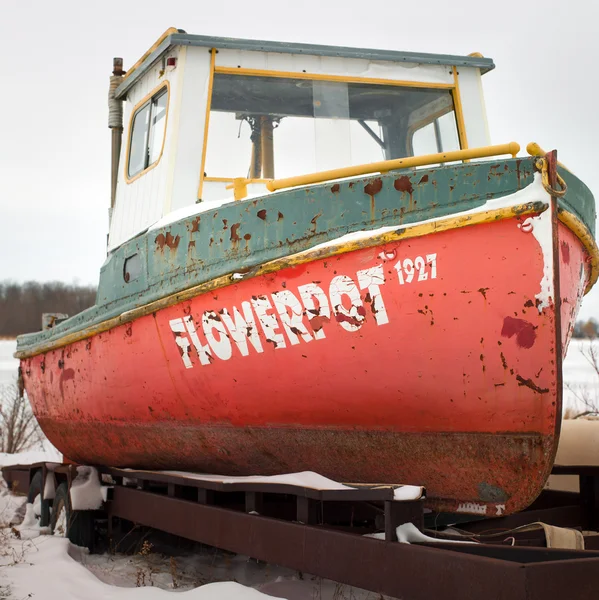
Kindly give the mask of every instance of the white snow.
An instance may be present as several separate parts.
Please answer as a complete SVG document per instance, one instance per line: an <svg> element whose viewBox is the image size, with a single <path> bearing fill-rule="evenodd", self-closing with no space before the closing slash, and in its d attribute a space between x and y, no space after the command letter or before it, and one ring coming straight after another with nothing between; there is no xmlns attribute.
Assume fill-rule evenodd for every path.
<svg viewBox="0 0 599 600"><path fill-rule="evenodd" d="M395 488L394 493L394 500L398 501L402 501L417 500L424 496L424 487L409 485L405 485Z"/></svg>
<svg viewBox="0 0 599 600"><path fill-rule="evenodd" d="M84 466L79 466L77 469L77 475L71 484L70 493L71 505L73 510L95 510L100 509L106 496L102 493L102 487L98 471L94 467Z"/></svg>
<svg viewBox="0 0 599 600"><path fill-rule="evenodd" d="M396 532L399 543L420 543L424 542L433 543L454 543L463 544L465 543L470 544L474 542L463 540L440 540L426 535L419 531L417 527L412 523L406 523L397 527Z"/></svg>
<svg viewBox="0 0 599 600"><path fill-rule="evenodd" d="M336 482L311 471L271 476L253 476L241 477L225 476L184 472L178 471L150 471L150 472L183 477L190 479L226 484L247 483L282 484L303 487L318 490L341 490L354 489L349 486Z"/></svg>
<svg viewBox="0 0 599 600"><path fill-rule="evenodd" d="M550 211L545 211L539 215L527 218L519 227L525 232L530 232L538 242L542 252L543 258L543 274L540 284L540 291L534 296L538 301L537 306L539 314L544 308L549 307L554 296L553 283L553 258L552 217Z"/></svg>

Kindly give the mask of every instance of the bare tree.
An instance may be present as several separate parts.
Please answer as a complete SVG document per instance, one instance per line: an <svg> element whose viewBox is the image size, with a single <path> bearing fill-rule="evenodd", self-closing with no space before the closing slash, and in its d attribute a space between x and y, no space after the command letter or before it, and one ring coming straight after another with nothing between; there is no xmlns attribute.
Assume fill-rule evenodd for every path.
<svg viewBox="0 0 599 600"><path fill-rule="evenodd" d="M11 454L28 450L42 443L43 435L26 396L23 391L22 385L16 384L9 384L0 387L0 452Z"/></svg>
<svg viewBox="0 0 599 600"><path fill-rule="evenodd" d="M591 367L594 374L594 378L597 380L594 393L586 386L575 386L568 383L566 387L573 395L577 401L582 407L582 412L572 408L566 411L566 418L578 418L588 416L599 416L599 345L593 341L590 341L587 348L581 348L581 352Z"/></svg>

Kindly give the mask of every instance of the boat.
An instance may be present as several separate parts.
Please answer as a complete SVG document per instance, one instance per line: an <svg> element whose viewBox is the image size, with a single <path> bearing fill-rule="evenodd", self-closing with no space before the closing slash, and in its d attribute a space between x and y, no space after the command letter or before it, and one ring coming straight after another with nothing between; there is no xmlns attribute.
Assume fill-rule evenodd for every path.
<svg viewBox="0 0 599 600"><path fill-rule="evenodd" d="M43 330L17 338L23 384L40 425L51 442L71 460L80 464L239 475L265 475L309 471L349 484L412 484L425 486L430 510L492 517L513 513L533 503L551 472L559 437L562 406L562 363L582 298L598 279L594 197L584 183L550 153L531 142L524 153L516 142L490 145L481 79L495 64L481 55L458 56L197 36L171 27L125 74L122 59L114 59L109 98L113 152L110 233L95 306Z"/></svg>

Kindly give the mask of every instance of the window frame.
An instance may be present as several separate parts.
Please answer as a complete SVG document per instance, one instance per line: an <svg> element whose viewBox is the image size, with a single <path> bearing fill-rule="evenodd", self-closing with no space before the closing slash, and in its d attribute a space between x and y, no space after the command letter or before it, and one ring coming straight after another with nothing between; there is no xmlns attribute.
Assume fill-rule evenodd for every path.
<svg viewBox="0 0 599 600"><path fill-rule="evenodd" d="M461 95L458 75L456 67L452 67L450 72L453 76L453 83L377 78L291 71L226 67L217 65L213 62L211 67L207 106L207 118L205 122L205 130L206 134L204 142L198 196L200 200L204 182L233 182L236 177L209 176L204 172L210 134L209 114L211 109L213 92L213 80L216 75L248 76L332 82L380 85L382 86L444 90L449 92L453 106L448 112L454 112L459 146L461 150L468 149L465 120L461 104ZM444 112L423 124L419 122L417 129L413 124L407 132L406 151L412 153L412 137L416 130L432 122ZM268 179L245 179L249 182L254 183L268 182Z"/></svg>
<svg viewBox="0 0 599 600"><path fill-rule="evenodd" d="M124 178L126 183L130 184L158 165L162 157L166 140L167 133L170 98L170 85L167 79L156 87L134 106L129 117L127 148L124 167ZM166 101L164 132L160 152L157 159L152 163L147 165L140 171L134 175L129 176L129 167L133 134L133 126L135 118L147 105L152 106L153 101L164 94L167 96ZM151 107L149 118L150 127L147 133L146 146L145 150L147 158L149 150L149 145L151 137L151 124L153 115Z"/></svg>

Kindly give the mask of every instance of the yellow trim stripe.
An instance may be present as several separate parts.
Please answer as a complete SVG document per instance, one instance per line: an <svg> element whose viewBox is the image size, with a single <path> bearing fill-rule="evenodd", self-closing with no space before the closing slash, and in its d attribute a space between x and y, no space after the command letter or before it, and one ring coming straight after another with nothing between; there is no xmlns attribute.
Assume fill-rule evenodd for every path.
<svg viewBox="0 0 599 600"><path fill-rule="evenodd" d="M214 71L219 74L255 76L281 78L289 78L307 80L316 80L337 82L358 83L396 86L405 87L443 89L453 89L456 84L448 83L443 83L423 82L399 80L379 78L358 77L287 71L276 71L257 69L240 68L216 66Z"/></svg>
<svg viewBox="0 0 599 600"><path fill-rule="evenodd" d="M215 69L216 49L212 47L211 51L210 68L206 109L204 127L203 145L198 190L197 195L197 199L201 199L203 189L206 158L209 129L209 125L211 106L213 85Z"/></svg>
<svg viewBox="0 0 599 600"><path fill-rule="evenodd" d="M142 56L127 72L123 79L125 81L135 72L148 56L157 49L164 40L170 35L178 33L178 29L174 27L169 27L157 40Z"/></svg>
<svg viewBox="0 0 599 600"><path fill-rule="evenodd" d="M238 178L230 177L212 177L206 176L204 179L205 182L217 182L228 183L232 183ZM262 178L246 179L244 177L244 181L248 184L255 183L263 183L265 184L272 180L268 179L260 179Z"/></svg>
<svg viewBox="0 0 599 600"><path fill-rule="evenodd" d="M460 142L460 147L463 149L468 149L468 144L465 123L462 105L460 88L459 87L459 78L457 68L453 66L454 88L452 93L454 102L454 107L458 129L458 131Z"/></svg>
<svg viewBox="0 0 599 600"><path fill-rule="evenodd" d="M130 184L155 167L159 164L163 154L167 135L167 130L169 113L170 99L170 84L168 80L162 82L140 101L135 106L131 112L127 132L128 133L126 154L124 168L124 179L127 184ZM130 178L128 174L129 161L132 137L132 128L134 119L140 108L147 103L150 99L159 94L163 88L166 89L167 101L164 129L164 133L160 153L157 159L151 164L143 170Z"/></svg>
<svg viewBox="0 0 599 600"><path fill-rule="evenodd" d="M559 207L558 212L558 218L567 228L571 230L582 243L589 255L591 271L589 281L585 290L585 295L589 292L599 278L599 248L596 241L590 231L582 221L572 213Z"/></svg>
<svg viewBox="0 0 599 600"><path fill-rule="evenodd" d="M398 226L397 230L359 240L332 245L319 249L310 249L294 255L274 260L254 268L245 274L244 280L279 271L286 268L366 248L406 239L429 235L459 228L495 222L502 220L539 212L539 204L527 204L520 205L454 217L412 226ZM16 352L14 356L20 359L28 358L81 341L155 312L234 283L230 273L126 312L121 315L65 336L57 340L40 344L33 350Z"/></svg>

